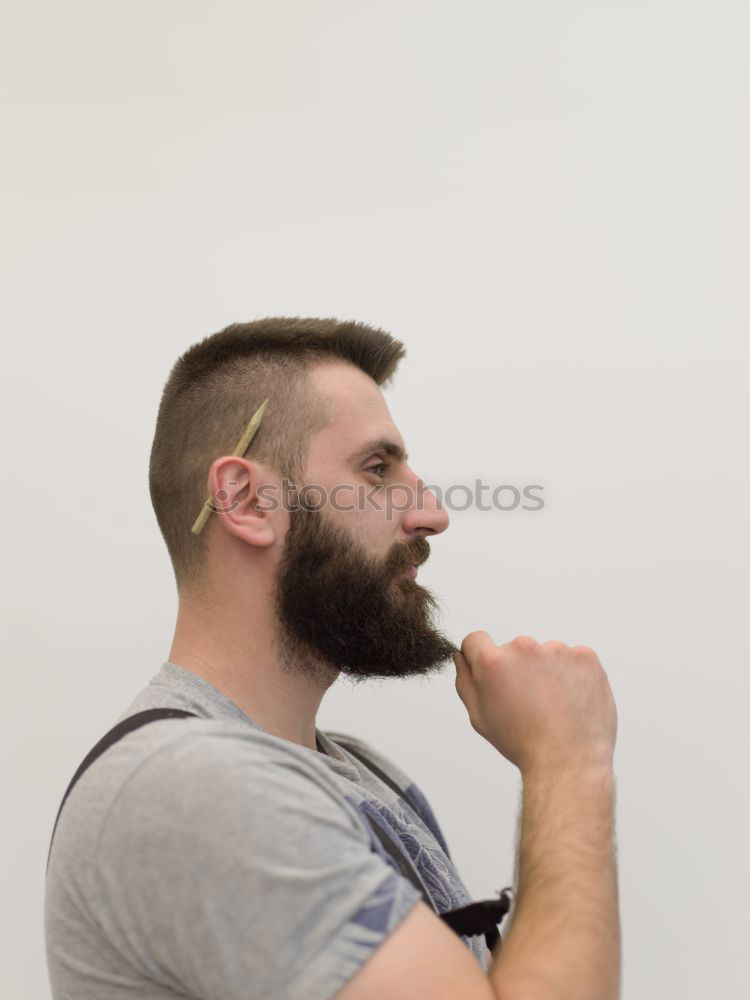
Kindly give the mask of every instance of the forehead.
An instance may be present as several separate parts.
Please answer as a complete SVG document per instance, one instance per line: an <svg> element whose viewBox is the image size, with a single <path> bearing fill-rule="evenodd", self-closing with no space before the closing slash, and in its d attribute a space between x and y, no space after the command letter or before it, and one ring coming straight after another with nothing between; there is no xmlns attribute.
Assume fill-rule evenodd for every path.
<svg viewBox="0 0 750 1000"><path fill-rule="evenodd" d="M312 437L309 457L311 462L321 457L329 457L334 453L344 459L371 439L384 437L403 445L401 436L392 419L381 390L375 381L358 368L346 363L331 363L318 366L311 372L311 381L316 391L320 392L328 413L329 421L326 427Z"/></svg>

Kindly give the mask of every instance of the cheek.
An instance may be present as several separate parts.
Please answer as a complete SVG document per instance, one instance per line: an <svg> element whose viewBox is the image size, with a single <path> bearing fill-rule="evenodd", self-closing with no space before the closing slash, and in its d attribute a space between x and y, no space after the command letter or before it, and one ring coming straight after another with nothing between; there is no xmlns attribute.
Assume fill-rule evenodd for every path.
<svg viewBox="0 0 750 1000"><path fill-rule="evenodd" d="M348 529L366 549L371 558L376 559L382 562L390 555L394 542L394 529L393 524L386 521L382 512L369 510L351 512Z"/></svg>
<svg viewBox="0 0 750 1000"><path fill-rule="evenodd" d="M388 557L393 547L394 541L394 528L385 521L383 513L368 508L363 510L339 511L334 510L329 512L329 516L333 524L347 535L360 546L371 560L376 560L382 564Z"/></svg>
<svg viewBox="0 0 750 1000"><path fill-rule="evenodd" d="M317 481L324 492L325 515L334 526L347 533L364 547L370 557L382 561L386 559L395 543L398 532L397 515L387 506L387 489L377 489L377 484L357 483L341 480L332 480L322 477Z"/></svg>

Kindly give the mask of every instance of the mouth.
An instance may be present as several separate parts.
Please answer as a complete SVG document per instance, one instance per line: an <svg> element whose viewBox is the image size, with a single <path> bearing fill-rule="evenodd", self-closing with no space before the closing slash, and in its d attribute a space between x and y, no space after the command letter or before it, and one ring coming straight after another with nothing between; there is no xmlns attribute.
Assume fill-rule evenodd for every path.
<svg viewBox="0 0 750 1000"><path fill-rule="evenodd" d="M403 571L401 575L410 576L416 579L418 571L417 566L412 564Z"/></svg>

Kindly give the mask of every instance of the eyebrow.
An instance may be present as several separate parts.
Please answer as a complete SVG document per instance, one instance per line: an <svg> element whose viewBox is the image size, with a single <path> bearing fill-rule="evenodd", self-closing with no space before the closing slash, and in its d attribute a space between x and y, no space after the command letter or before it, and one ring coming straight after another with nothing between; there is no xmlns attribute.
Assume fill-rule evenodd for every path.
<svg viewBox="0 0 750 1000"><path fill-rule="evenodd" d="M378 438L367 442L349 457L347 461L351 463L359 459L363 459L376 452L382 452L401 462L408 462L409 458L408 454L400 445L386 438Z"/></svg>

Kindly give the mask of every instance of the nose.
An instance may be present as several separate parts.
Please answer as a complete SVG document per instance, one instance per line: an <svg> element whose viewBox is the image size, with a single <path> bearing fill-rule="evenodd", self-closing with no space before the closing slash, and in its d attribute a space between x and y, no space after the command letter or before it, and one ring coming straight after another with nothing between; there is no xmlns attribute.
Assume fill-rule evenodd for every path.
<svg viewBox="0 0 750 1000"><path fill-rule="evenodd" d="M415 491L414 502L408 510L402 516L402 529L410 534L421 532L428 534L440 534L448 528L450 521L447 511L440 504L435 494L425 485L423 480L419 479Z"/></svg>

